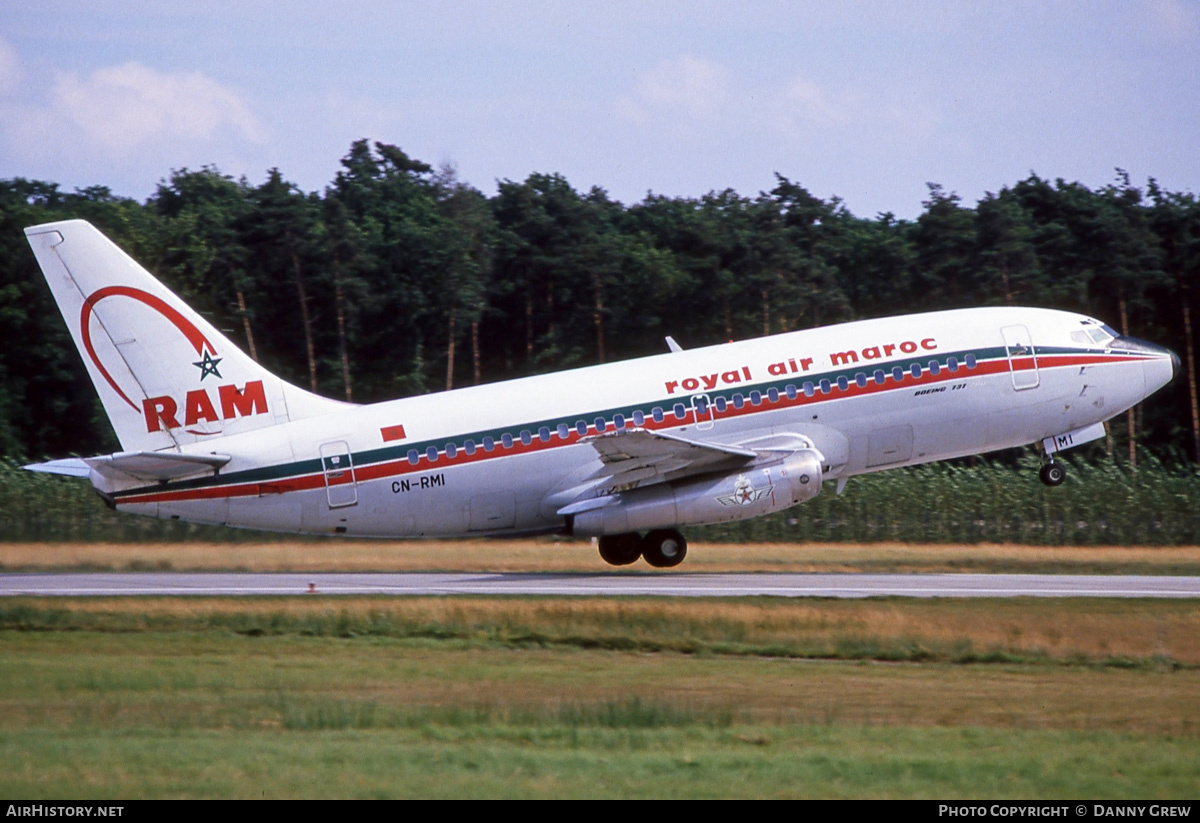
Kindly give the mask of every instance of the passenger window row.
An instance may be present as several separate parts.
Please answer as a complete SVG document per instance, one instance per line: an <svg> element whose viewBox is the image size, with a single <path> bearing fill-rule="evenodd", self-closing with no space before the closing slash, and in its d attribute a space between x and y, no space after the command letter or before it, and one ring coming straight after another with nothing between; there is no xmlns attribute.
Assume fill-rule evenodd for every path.
<svg viewBox="0 0 1200 823"><path fill-rule="evenodd" d="M897 364L888 372L878 368L870 375L860 371L853 378L855 385L864 389L871 380L877 385L883 385L889 376L896 382L904 381L906 374L919 379L925 371L936 377L944 369L954 374L962 368L973 369L978 365L974 354L967 354L962 364L954 357L947 357L945 365L934 359L924 365L912 362L907 371ZM728 400L723 394L708 402L705 398L697 398L694 405L698 416L708 415L710 404L717 414L722 414L730 407L741 410L748 402L754 407L760 406L764 399L763 393L753 389L747 396L735 391ZM499 444L504 450L513 448L517 440L528 447L535 439L546 444L555 436L562 440L570 439L572 427L560 422L553 430L543 425L536 432L521 430L518 434L502 433ZM645 424L646 413L635 409L628 418L620 413L614 414L611 423L602 417L595 418L592 424L598 434L611 428L616 432L630 425L639 428ZM818 391L825 395L832 392L834 383L827 378L815 383L806 380L799 388L789 383L783 388L787 399L795 400L801 392L807 397L813 397ZM668 410L655 406L648 415L656 423L663 423L670 417L677 421L686 420L688 408L684 403L676 403ZM492 436L484 436L478 444L470 438L464 441L460 450L467 456L473 456L480 449L488 453L493 452L498 444ZM587 436L590 427L586 421L578 419L573 428L578 436ZM443 449L447 458L455 459L461 447L454 443L447 443ZM769 404L779 403L780 391L773 387L767 390L765 398ZM439 455L438 447L430 445L423 455L430 462L437 462ZM412 448L406 456L410 465L418 465L423 454ZM839 391L848 391L850 378L839 376L835 381Z"/></svg>

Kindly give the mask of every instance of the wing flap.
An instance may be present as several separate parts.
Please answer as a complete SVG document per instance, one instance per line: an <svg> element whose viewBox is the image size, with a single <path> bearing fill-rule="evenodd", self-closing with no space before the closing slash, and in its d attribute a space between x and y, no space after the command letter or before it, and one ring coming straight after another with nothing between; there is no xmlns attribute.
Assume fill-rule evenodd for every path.
<svg viewBox="0 0 1200 823"><path fill-rule="evenodd" d="M756 451L742 447L697 440L641 429L628 429L585 439L598 452L602 465L589 479L607 481L610 485L618 487L632 483L646 485L740 465L755 459L759 455Z"/></svg>

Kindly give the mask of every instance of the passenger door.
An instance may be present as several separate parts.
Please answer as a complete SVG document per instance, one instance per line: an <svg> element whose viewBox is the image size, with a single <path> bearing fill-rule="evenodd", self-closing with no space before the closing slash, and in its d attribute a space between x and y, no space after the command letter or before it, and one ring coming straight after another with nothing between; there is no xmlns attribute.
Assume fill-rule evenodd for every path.
<svg viewBox="0 0 1200 823"><path fill-rule="evenodd" d="M1028 328L1023 325L1005 326L1001 330L1005 345L1012 382L1015 390L1021 391L1036 388L1040 383L1036 354Z"/></svg>

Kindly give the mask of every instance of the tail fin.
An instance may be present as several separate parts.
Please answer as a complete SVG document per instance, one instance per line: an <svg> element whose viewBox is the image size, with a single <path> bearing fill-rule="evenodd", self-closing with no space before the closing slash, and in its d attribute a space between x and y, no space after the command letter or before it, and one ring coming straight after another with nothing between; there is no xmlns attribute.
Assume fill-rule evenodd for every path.
<svg viewBox="0 0 1200 823"><path fill-rule="evenodd" d="M322 398L289 385L261 367L90 224L81 219L31 226L24 231L124 450L133 451L173 449L183 445L337 411L347 404Z"/></svg>

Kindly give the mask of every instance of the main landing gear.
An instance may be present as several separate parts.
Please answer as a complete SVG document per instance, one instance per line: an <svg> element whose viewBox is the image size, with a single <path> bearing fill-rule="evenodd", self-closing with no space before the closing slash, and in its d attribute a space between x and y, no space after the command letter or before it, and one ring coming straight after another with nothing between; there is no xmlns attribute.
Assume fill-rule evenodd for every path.
<svg viewBox="0 0 1200 823"><path fill-rule="evenodd" d="M1060 463L1050 462L1042 466L1039 475L1040 479L1045 485L1053 487L1061 485L1065 481L1066 477L1065 470Z"/></svg>
<svg viewBox="0 0 1200 823"><path fill-rule="evenodd" d="M643 537L636 533L603 536L599 538L599 552L603 560L612 565L628 565L634 563L640 557L644 558L649 565L658 568L674 567L683 561L687 553L687 542L681 533L674 529L652 530Z"/></svg>

